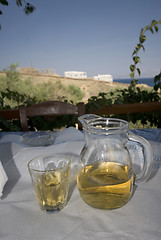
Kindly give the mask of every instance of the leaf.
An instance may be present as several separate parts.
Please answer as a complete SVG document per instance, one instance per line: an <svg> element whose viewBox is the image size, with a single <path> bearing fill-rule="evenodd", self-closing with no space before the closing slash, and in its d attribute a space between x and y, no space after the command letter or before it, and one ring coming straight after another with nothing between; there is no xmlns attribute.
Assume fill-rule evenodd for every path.
<svg viewBox="0 0 161 240"><path fill-rule="evenodd" d="M145 29L146 32L150 27L149 25L146 26L145 26L144 30Z"/></svg>
<svg viewBox="0 0 161 240"><path fill-rule="evenodd" d="M131 83L134 87L135 87L137 83L137 79L133 79Z"/></svg>
<svg viewBox="0 0 161 240"><path fill-rule="evenodd" d="M155 26L155 30L157 33L159 29L158 26Z"/></svg>
<svg viewBox="0 0 161 240"><path fill-rule="evenodd" d="M136 54L138 51L136 50L134 50L132 54L132 56Z"/></svg>
<svg viewBox="0 0 161 240"><path fill-rule="evenodd" d="M16 3L18 6L22 6L22 1L21 0L17 0Z"/></svg>
<svg viewBox="0 0 161 240"><path fill-rule="evenodd" d="M143 45L141 43L141 46L143 50L144 52L145 50L145 49Z"/></svg>
<svg viewBox="0 0 161 240"><path fill-rule="evenodd" d="M150 29L151 33L154 33L153 28L151 26Z"/></svg>
<svg viewBox="0 0 161 240"><path fill-rule="evenodd" d="M155 21L154 19L151 24L152 27L156 25L157 23L156 19Z"/></svg>
<svg viewBox="0 0 161 240"><path fill-rule="evenodd" d="M8 3L6 0L0 0L0 2L2 5L6 5L7 7Z"/></svg>
<svg viewBox="0 0 161 240"><path fill-rule="evenodd" d="M132 73L133 72L135 71L135 65L130 65L130 69Z"/></svg>
<svg viewBox="0 0 161 240"><path fill-rule="evenodd" d="M0 9L0 15L2 15L2 11Z"/></svg>
<svg viewBox="0 0 161 240"><path fill-rule="evenodd" d="M139 37L141 38L139 39L142 44L146 39L146 36L144 35Z"/></svg>
<svg viewBox="0 0 161 240"><path fill-rule="evenodd" d="M137 68L137 71L140 76L141 74L141 72L139 68Z"/></svg>
<svg viewBox="0 0 161 240"><path fill-rule="evenodd" d="M137 44L136 46L136 50L139 51L141 46L141 44Z"/></svg>
<svg viewBox="0 0 161 240"><path fill-rule="evenodd" d="M35 7L32 5L28 3L27 3L24 9L24 10L27 15L31 13L35 10Z"/></svg>
<svg viewBox="0 0 161 240"><path fill-rule="evenodd" d="M140 36L143 36L144 32L144 31L143 27L140 32Z"/></svg>
<svg viewBox="0 0 161 240"><path fill-rule="evenodd" d="M157 83L155 82L160 81L161 75L161 73L157 75L154 77L154 83Z"/></svg>
<svg viewBox="0 0 161 240"><path fill-rule="evenodd" d="M132 72L131 74L130 72L130 76L133 80L134 76L134 72Z"/></svg>
<svg viewBox="0 0 161 240"><path fill-rule="evenodd" d="M153 87L156 92L158 89L158 85L155 84L154 87Z"/></svg>
<svg viewBox="0 0 161 240"><path fill-rule="evenodd" d="M139 61L140 63L140 57L139 56L135 56L134 58L133 56L133 59L136 65Z"/></svg>
<svg viewBox="0 0 161 240"><path fill-rule="evenodd" d="M160 21L159 19L158 24L161 24L161 20Z"/></svg>

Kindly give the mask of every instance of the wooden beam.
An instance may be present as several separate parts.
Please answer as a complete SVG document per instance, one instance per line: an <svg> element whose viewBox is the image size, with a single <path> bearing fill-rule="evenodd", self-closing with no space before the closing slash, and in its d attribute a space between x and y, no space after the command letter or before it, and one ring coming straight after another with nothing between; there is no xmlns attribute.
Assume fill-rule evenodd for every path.
<svg viewBox="0 0 161 240"><path fill-rule="evenodd" d="M20 118L19 115L19 110L17 109L3 109L5 110L0 110L0 117L2 117L6 119L7 120L19 119Z"/></svg>
<svg viewBox="0 0 161 240"><path fill-rule="evenodd" d="M122 104L115 104L111 106L107 106L103 105L97 110L92 110L94 109L89 110L89 113L98 114L98 115L113 114L125 114L145 112L161 112L161 102L143 102L145 103L140 103Z"/></svg>

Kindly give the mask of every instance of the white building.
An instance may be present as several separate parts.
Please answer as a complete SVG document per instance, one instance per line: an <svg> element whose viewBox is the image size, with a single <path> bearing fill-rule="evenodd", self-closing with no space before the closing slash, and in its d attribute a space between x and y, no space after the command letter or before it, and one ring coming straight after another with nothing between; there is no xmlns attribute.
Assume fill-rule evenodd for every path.
<svg viewBox="0 0 161 240"><path fill-rule="evenodd" d="M87 78L87 73L86 72L74 71L66 71L65 73L64 71L64 76L70 78L75 78L82 79Z"/></svg>
<svg viewBox="0 0 161 240"><path fill-rule="evenodd" d="M92 77L95 79L93 80L98 80L108 82L113 82L113 78L112 75L108 74L104 74L106 75L99 75Z"/></svg>

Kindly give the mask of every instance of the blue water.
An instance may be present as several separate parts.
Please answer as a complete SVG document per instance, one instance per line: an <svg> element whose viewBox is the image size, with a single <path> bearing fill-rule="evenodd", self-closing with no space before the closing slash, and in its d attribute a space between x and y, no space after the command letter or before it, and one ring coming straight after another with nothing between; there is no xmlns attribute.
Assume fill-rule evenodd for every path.
<svg viewBox="0 0 161 240"><path fill-rule="evenodd" d="M151 87L155 86L154 85L154 78L141 78L138 80L138 84L145 84ZM114 79L113 82L117 82L121 83L130 84L131 83L131 79Z"/></svg>

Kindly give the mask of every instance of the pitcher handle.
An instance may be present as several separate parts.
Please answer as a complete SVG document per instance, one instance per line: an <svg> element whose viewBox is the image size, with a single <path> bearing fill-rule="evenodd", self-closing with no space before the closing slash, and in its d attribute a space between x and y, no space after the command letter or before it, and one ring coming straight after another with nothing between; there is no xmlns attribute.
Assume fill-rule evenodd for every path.
<svg viewBox="0 0 161 240"><path fill-rule="evenodd" d="M129 141L138 143L142 148L143 150L143 157L144 161L143 163L143 167L140 173L135 173L135 184L139 184L144 182L147 181L150 176L152 169L153 160L153 156L152 149L150 144L147 140L142 137L135 135L131 134L130 133L128 137Z"/></svg>

